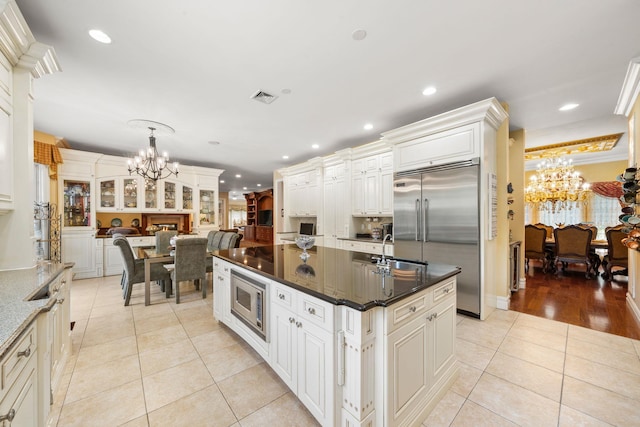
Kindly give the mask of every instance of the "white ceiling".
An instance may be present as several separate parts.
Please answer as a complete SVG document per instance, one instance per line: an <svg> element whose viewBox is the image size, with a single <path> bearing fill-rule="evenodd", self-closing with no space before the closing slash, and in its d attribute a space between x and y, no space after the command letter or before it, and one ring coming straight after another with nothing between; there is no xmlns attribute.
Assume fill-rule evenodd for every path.
<svg viewBox="0 0 640 427"><path fill-rule="evenodd" d="M527 129L527 147L627 131L625 118L612 115L630 60L640 54L640 2L636 0L402 0L245 0L231 1L209 0L170 1L166 0L16 0L37 40L54 47L63 71L35 81L34 128L66 139L73 148L127 156L148 145L147 131L126 125L130 119L146 119L166 123L177 131L172 135L158 135L158 148L182 163L225 169L221 192L272 186L272 170L378 139L379 133L493 96L509 104L511 129ZM96 43L86 32L95 27L112 36L112 45ZM280 97L269 106L249 99L259 89ZM575 111L559 112L558 108L569 101L581 104ZM368 37L358 42L351 37L354 30L365 29ZM615 155L626 159L626 133ZM439 91L430 97L422 95L423 88L434 85ZM363 131L364 123L373 123L373 130Z"/></svg>

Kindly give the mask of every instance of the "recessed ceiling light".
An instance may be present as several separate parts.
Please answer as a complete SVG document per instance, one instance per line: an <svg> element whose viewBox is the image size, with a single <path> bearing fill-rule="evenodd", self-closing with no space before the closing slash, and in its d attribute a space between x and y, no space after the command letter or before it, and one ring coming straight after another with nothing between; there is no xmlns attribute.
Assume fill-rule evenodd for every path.
<svg viewBox="0 0 640 427"><path fill-rule="evenodd" d="M559 108L559 111L569 111L574 109L578 107L580 105L576 103L568 103Z"/></svg>
<svg viewBox="0 0 640 427"><path fill-rule="evenodd" d="M261 187L261 183L260 185L258 182L257 187Z"/></svg>
<svg viewBox="0 0 640 427"><path fill-rule="evenodd" d="M247 187L243 187L243 190L247 190Z"/></svg>
<svg viewBox="0 0 640 427"><path fill-rule="evenodd" d="M232 200L236 200L237 199L234 195L232 198Z"/></svg>
<svg viewBox="0 0 640 427"><path fill-rule="evenodd" d="M364 125L364 128L365 130L369 130L373 129L373 125L370 123L368 123Z"/></svg>
<svg viewBox="0 0 640 427"><path fill-rule="evenodd" d="M281 90L281 93L286 94L291 94L292 90L291 92L291 89L287 88L285 88Z"/></svg>
<svg viewBox="0 0 640 427"><path fill-rule="evenodd" d="M287 159L289 159L289 156L287 155L283 155L282 158L286 160Z"/></svg>
<svg viewBox="0 0 640 427"><path fill-rule="evenodd" d="M357 29L352 32L352 39L358 41L360 41L366 38L367 34L365 30L361 29Z"/></svg>
<svg viewBox="0 0 640 427"><path fill-rule="evenodd" d="M314 149L318 149L319 147L319 145L317 144L313 144L312 147Z"/></svg>
<svg viewBox="0 0 640 427"><path fill-rule="evenodd" d="M422 95L429 96L434 94L438 91L437 90L435 87L432 86L425 88L422 93L424 94Z"/></svg>
<svg viewBox="0 0 640 427"><path fill-rule="evenodd" d="M225 180L221 180L218 182L222 183L225 183Z"/></svg>
<svg viewBox="0 0 640 427"><path fill-rule="evenodd" d="M235 177L237 178L241 178L242 177L241 174L236 174Z"/></svg>
<svg viewBox="0 0 640 427"><path fill-rule="evenodd" d="M89 30L89 34L93 39L97 41L105 44L109 44L111 43L111 39L107 34L100 30L96 29L91 29L93 30Z"/></svg>

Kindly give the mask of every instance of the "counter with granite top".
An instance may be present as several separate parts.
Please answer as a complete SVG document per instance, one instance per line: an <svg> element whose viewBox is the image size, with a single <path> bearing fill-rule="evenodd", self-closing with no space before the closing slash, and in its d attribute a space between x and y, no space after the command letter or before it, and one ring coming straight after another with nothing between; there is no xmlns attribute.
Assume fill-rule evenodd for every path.
<svg viewBox="0 0 640 427"><path fill-rule="evenodd" d="M73 264L53 263L44 262L32 268L14 270L0 271L0 359L4 355L20 335L42 311L47 311L56 303L55 299L47 298L30 300L64 272L65 268L71 268Z"/></svg>

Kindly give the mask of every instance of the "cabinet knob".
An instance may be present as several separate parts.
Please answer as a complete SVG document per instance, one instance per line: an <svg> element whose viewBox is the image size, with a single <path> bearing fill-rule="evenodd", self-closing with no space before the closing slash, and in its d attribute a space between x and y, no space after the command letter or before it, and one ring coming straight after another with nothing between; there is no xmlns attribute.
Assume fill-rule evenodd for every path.
<svg viewBox="0 0 640 427"><path fill-rule="evenodd" d="M17 357L24 357L26 358L30 356L31 352L31 348L29 346L27 349L23 351L19 351L17 354Z"/></svg>
<svg viewBox="0 0 640 427"><path fill-rule="evenodd" d="M282 300L286 299L285 298L285 295L283 294L278 294L278 298Z"/></svg>
<svg viewBox="0 0 640 427"><path fill-rule="evenodd" d="M7 421L10 423L12 422L15 417L16 412L15 409L12 408L6 415L0 415L0 422Z"/></svg>
<svg viewBox="0 0 640 427"><path fill-rule="evenodd" d="M289 321L290 323L294 323L295 321L296 320L292 317L289 317Z"/></svg>
<svg viewBox="0 0 640 427"><path fill-rule="evenodd" d="M301 328L302 327L302 323L301 322L297 322L295 323L298 328Z"/></svg>
<svg viewBox="0 0 640 427"><path fill-rule="evenodd" d="M444 293L447 294L453 289L450 288L446 288L445 290L444 288Z"/></svg>
<svg viewBox="0 0 640 427"><path fill-rule="evenodd" d="M62 298L57 300L57 304L63 304L65 300L65 298Z"/></svg>
<svg viewBox="0 0 640 427"><path fill-rule="evenodd" d="M437 313L434 313L427 317L427 319L428 321L432 321L437 318Z"/></svg>
<svg viewBox="0 0 640 427"><path fill-rule="evenodd" d="M409 311L413 313L417 312L416 311L416 307L415 306L411 306L410 308L409 306Z"/></svg>
<svg viewBox="0 0 640 427"><path fill-rule="evenodd" d="M315 315L316 313L316 311L313 307L309 307L307 311L310 313L308 314Z"/></svg>

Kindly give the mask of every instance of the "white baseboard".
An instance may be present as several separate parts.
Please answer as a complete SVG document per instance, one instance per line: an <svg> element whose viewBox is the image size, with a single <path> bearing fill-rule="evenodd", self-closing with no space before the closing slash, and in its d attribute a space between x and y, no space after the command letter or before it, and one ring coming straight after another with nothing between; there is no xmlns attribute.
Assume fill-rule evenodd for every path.
<svg viewBox="0 0 640 427"><path fill-rule="evenodd" d="M629 292L627 292L626 296L626 300L637 320L640 321L640 309L634 300Z"/></svg>
<svg viewBox="0 0 640 427"><path fill-rule="evenodd" d="M505 310L509 310L510 301L510 297L511 296L507 297L498 296L496 300L496 308L498 309Z"/></svg>
<svg viewBox="0 0 640 427"><path fill-rule="evenodd" d="M526 278L521 278L519 281L519 288L521 289L525 289L526 287Z"/></svg>

